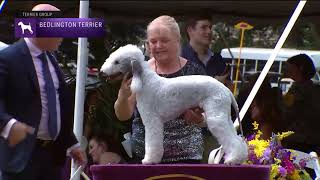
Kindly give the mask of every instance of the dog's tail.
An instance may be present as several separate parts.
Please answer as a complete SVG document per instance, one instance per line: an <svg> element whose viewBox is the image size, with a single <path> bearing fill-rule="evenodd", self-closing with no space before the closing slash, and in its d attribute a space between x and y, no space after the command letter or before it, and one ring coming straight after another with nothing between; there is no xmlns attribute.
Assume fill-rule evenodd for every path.
<svg viewBox="0 0 320 180"><path fill-rule="evenodd" d="M232 102L232 107L234 108L237 118L239 125L241 135L243 136L243 131L240 119L239 110L239 108L236 100L234 96L230 90L230 95Z"/></svg>

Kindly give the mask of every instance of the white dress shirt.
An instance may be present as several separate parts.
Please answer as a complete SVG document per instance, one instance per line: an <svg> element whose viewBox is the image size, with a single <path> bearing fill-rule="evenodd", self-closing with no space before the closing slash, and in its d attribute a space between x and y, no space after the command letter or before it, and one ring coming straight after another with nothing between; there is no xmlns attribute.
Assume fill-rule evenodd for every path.
<svg viewBox="0 0 320 180"><path fill-rule="evenodd" d="M41 118L39 126L39 128L37 136L38 139L47 140L52 140L50 137L48 129L48 120L49 118L47 102L48 103L46 92L45 89L45 83L42 68L42 63L40 59L37 57L43 52L33 44L28 38L24 38L25 41L28 47L33 60L39 84L41 100L42 110ZM47 57L49 68L54 84L54 86L56 90L56 98L57 120L57 127L58 133L56 134L59 134L61 126L60 104L58 89L59 87L59 80L54 68L51 62L48 57ZM11 129L12 125L18 120L15 119L11 119L4 128L1 134L2 137L7 138Z"/></svg>

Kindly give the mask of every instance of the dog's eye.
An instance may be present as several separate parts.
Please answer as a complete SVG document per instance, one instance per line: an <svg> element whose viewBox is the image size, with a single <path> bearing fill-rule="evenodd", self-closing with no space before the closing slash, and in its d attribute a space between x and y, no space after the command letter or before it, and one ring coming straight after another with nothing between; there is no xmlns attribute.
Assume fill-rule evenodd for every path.
<svg viewBox="0 0 320 180"><path fill-rule="evenodd" d="M119 61L114 61L114 64L119 64Z"/></svg>

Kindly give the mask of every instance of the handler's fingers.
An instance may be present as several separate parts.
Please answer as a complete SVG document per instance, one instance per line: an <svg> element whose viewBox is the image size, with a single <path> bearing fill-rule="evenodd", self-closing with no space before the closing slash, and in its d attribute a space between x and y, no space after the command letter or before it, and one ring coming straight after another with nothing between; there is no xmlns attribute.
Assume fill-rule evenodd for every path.
<svg viewBox="0 0 320 180"><path fill-rule="evenodd" d="M200 114L204 112L204 110L202 108L198 107L197 106L194 110L195 113Z"/></svg>
<svg viewBox="0 0 320 180"><path fill-rule="evenodd" d="M131 85L132 79L131 77L128 81L127 79L126 85L129 86Z"/></svg>
<svg viewBox="0 0 320 180"><path fill-rule="evenodd" d="M190 110L187 110L184 114L184 118L188 124L197 124L203 121L201 113L196 113L192 110L188 109Z"/></svg>
<svg viewBox="0 0 320 180"><path fill-rule="evenodd" d="M130 74L128 71L126 74L125 72L124 79L123 77L124 81L129 81L127 80L131 79Z"/></svg>
<svg viewBox="0 0 320 180"><path fill-rule="evenodd" d="M26 129L27 133L31 134L30 135L34 134L35 130L35 128L31 126L26 125Z"/></svg>

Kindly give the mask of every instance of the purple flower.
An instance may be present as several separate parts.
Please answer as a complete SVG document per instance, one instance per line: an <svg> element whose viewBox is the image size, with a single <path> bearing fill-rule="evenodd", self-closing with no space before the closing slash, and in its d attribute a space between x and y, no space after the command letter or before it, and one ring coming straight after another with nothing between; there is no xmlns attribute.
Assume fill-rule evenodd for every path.
<svg viewBox="0 0 320 180"><path fill-rule="evenodd" d="M253 164L259 164L259 161L256 155L254 154L256 153L249 153L248 158Z"/></svg>
<svg viewBox="0 0 320 180"><path fill-rule="evenodd" d="M254 151L254 146L250 145L249 146L248 160L249 160L254 164L260 164L259 161L259 160Z"/></svg>
<svg viewBox="0 0 320 180"><path fill-rule="evenodd" d="M282 177L285 177L287 174L287 170L283 167L281 165L278 169L279 172Z"/></svg>
<svg viewBox="0 0 320 180"><path fill-rule="evenodd" d="M291 152L287 150L283 150L282 153L283 151L283 159L285 159L290 160L291 154Z"/></svg>
<svg viewBox="0 0 320 180"><path fill-rule="evenodd" d="M286 159L281 162L283 162L283 166L288 170L286 171L290 174L293 173L293 172L295 169L294 163L287 159Z"/></svg>
<svg viewBox="0 0 320 180"><path fill-rule="evenodd" d="M269 144L270 149L274 152L276 152L280 149L282 149L281 143L280 142L277 136L273 133Z"/></svg>
<svg viewBox="0 0 320 180"><path fill-rule="evenodd" d="M276 158L283 160L287 160L290 161L291 153L290 151L284 149L280 149L276 154Z"/></svg>
<svg viewBox="0 0 320 180"><path fill-rule="evenodd" d="M272 151L269 147L265 149L263 156L266 158L271 158L272 152Z"/></svg>
<svg viewBox="0 0 320 180"><path fill-rule="evenodd" d="M305 168L306 166L306 160L305 159L301 159L299 162L300 168Z"/></svg>
<svg viewBox="0 0 320 180"><path fill-rule="evenodd" d="M255 133L251 135L250 134L247 138L247 141L251 141L251 140L255 139L256 134Z"/></svg>
<svg viewBox="0 0 320 180"><path fill-rule="evenodd" d="M266 148L263 154L263 156L261 160L260 161L261 164L271 164L273 159L272 155L272 151L269 146L268 148Z"/></svg>

